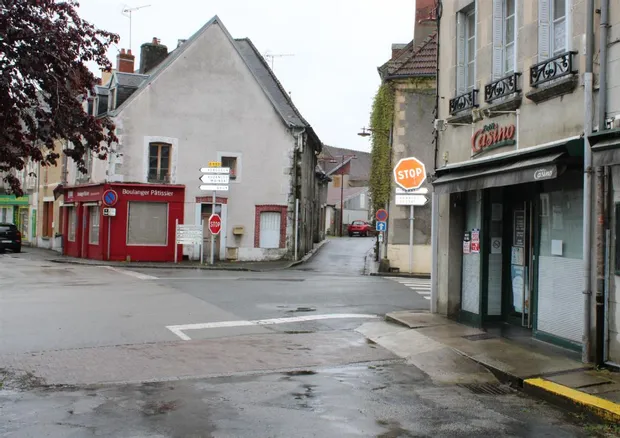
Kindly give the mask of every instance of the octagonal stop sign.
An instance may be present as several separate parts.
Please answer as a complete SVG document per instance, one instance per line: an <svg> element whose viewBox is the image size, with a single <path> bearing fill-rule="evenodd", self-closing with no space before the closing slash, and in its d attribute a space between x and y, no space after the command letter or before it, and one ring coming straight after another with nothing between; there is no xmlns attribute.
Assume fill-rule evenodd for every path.
<svg viewBox="0 0 620 438"><path fill-rule="evenodd" d="M426 179L425 165L419 159L412 157L400 159L393 170L395 183L405 190L411 190L418 189Z"/></svg>

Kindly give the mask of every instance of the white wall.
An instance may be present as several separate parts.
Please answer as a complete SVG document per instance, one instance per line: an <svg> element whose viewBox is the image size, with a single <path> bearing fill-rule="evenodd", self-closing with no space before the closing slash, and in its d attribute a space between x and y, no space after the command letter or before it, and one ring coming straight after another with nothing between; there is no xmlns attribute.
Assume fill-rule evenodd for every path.
<svg viewBox="0 0 620 438"><path fill-rule="evenodd" d="M173 167L171 183L186 185L185 223L194 223L196 216L196 196L210 196L212 192L200 192L199 187L200 168L219 158L218 153L226 152L240 154L242 165L239 180L231 182L229 192L217 194L228 198L227 220L226 229L228 246L240 246L239 259L259 259L265 256L282 256L282 251L266 251L254 248L255 205L269 204L288 205L290 190L290 174L294 139L226 35L218 24L213 24L173 63L148 85L115 119L122 153L122 164L115 167L125 182L146 182L147 166L146 154L149 140L159 138L173 144ZM245 226L245 233L240 239L232 235L233 226ZM189 254L191 249L186 247L185 253Z"/></svg>

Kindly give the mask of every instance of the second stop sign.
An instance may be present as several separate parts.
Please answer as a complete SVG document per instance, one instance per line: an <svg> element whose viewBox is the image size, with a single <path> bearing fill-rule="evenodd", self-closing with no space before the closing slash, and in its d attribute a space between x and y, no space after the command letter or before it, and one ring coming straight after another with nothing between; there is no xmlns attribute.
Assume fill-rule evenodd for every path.
<svg viewBox="0 0 620 438"><path fill-rule="evenodd" d="M221 223L221 217L217 214L212 214L209 218L208 226L210 233L214 235L218 235L220 233L222 224Z"/></svg>

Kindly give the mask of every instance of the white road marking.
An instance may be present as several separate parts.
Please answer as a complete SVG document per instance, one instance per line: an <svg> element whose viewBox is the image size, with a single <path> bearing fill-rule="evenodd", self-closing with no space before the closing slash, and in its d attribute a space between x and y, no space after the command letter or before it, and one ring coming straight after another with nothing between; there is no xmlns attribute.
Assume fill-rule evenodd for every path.
<svg viewBox="0 0 620 438"><path fill-rule="evenodd" d="M416 279L405 277L383 277L385 278L399 283L407 287L417 293L425 299L430 301L431 288L430 279Z"/></svg>
<svg viewBox="0 0 620 438"><path fill-rule="evenodd" d="M137 278L143 280L155 280L159 278L152 276L133 271L118 268L110 266L104 266L104 268L120 273Z"/></svg>
<svg viewBox="0 0 620 438"><path fill-rule="evenodd" d="M183 340L188 341L192 339L183 332L187 330L195 330L217 328L269 325L300 322L331 319L350 319L354 318L363 319L368 319L381 318L377 315L365 314L326 314L322 315L312 315L282 318L278 318L248 321L250 320L228 321L167 326L165 327Z"/></svg>

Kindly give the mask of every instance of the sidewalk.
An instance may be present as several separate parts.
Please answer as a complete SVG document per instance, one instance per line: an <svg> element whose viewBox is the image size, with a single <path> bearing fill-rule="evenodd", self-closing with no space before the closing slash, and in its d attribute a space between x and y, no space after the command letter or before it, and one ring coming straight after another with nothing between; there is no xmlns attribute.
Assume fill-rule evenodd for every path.
<svg viewBox="0 0 620 438"><path fill-rule="evenodd" d="M490 331L481 330L457 323L439 315L425 312L403 311L386 314L386 320L404 326L441 344L489 369L501 381L511 383L526 392L568 408L595 415L608 421L620 423L620 374L594 370L592 366L583 364L574 353L534 340L525 344L502 337Z"/></svg>
<svg viewBox="0 0 620 438"><path fill-rule="evenodd" d="M178 263L168 262L125 262L96 260L77 258L61 255L54 251L46 249L34 247L24 247L23 254L31 254L37 257L53 263L92 266L107 266L138 269L190 269L232 271L261 272L268 272L288 269L297 266L306 262L316 254L329 240L325 240L315 245L314 249L307 254L300 260L296 261L284 260L253 262L219 261L213 266L195 261L183 260Z"/></svg>

